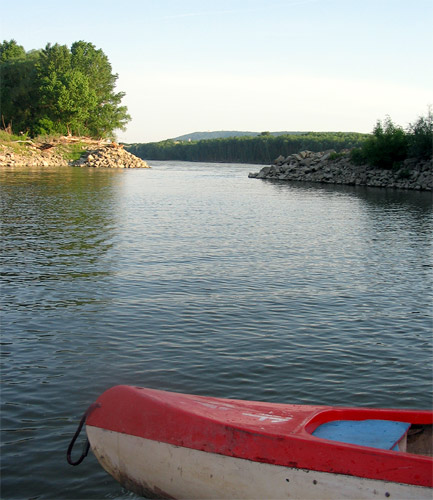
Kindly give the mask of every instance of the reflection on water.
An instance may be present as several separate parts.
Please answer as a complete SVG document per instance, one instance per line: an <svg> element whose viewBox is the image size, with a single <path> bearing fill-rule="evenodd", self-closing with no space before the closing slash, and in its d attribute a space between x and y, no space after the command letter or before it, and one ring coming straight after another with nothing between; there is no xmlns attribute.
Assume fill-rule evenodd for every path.
<svg viewBox="0 0 433 500"><path fill-rule="evenodd" d="M433 226L430 194L369 188L266 182L247 178L247 172L258 167L154 162L153 170L129 171L78 169L0 169L2 240L2 498L133 498L105 474L91 455L76 470L65 463L65 450L83 410L107 387L121 383L218 396L281 402L429 408L432 401L431 346L431 237Z"/></svg>

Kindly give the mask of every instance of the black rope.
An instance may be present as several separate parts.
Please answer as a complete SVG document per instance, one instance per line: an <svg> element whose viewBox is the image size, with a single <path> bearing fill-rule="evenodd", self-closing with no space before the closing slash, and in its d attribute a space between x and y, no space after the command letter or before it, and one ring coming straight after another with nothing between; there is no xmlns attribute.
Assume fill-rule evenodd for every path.
<svg viewBox="0 0 433 500"><path fill-rule="evenodd" d="M74 445L80 433L87 418L92 411L96 408L102 406L98 403L92 403L88 408L84 414L81 419L78 427L68 447L67 454L67 460L70 465L76 466L80 464L84 459L87 455L90 447L90 445L88 438L84 444L82 453L79 459L75 461L73 461L71 456Z"/></svg>

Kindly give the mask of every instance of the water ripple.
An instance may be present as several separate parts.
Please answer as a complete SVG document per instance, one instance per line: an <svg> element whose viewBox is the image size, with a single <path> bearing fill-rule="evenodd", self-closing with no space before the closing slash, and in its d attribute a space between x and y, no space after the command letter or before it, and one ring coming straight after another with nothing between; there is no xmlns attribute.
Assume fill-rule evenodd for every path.
<svg viewBox="0 0 433 500"><path fill-rule="evenodd" d="M84 409L107 387L122 383L225 397L290 403L429 408L432 402L431 362L432 356L432 294L431 237L433 226L431 198L428 194L363 188L261 182L246 178L254 166L173 163L155 163L153 170L116 172L79 169L18 169L0 172L2 213L2 423L3 493L6 498L134 498L106 475L91 456L84 471L71 470L64 460L66 446Z"/></svg>

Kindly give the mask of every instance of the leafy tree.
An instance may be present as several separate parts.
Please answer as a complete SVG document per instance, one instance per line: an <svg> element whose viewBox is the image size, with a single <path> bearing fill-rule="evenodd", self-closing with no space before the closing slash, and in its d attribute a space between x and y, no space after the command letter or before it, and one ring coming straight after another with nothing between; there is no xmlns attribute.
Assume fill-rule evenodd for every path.
<svg viewBox="0 0 433 500"><path fill-rule="evenodd" d="M26 54L23 47L18 45L14 39L9 42L5 41L0 45L0 112L3 125L10 125L15 132L23 132L28 130L33 119L37 99L35 81L36 70L35 67L38 57L38 53L34 51Z"/></svg>
<svg viewBox="0 0 433 500"><path fill-rule="evenodd" d="M37 68L38 89L40 94L40 116L34 128L36 133L49 133L56 132L60 133L73 132L78 134L87 132L85 122L96 105L96 97L90 88L88 76L73 67L71 53L67 47L56 44L52 47L49 43L42 52Z"/></svg>
<svg viewBox="0 0 433 500"><path fill-rule="evenodd" d="M112 73L112 69L107 57L101 49L96 49L94 45L83 41L75 42L70 49L65 45L49 44L43 50L26 53L15 41L11 40L0 45L0 58L2 105L1 112L5 123L11 123L14 131L28 130L33 135L44 133L65 133L84 134L96 137L111 137L115 129L123 129L130 118L126 107L120 105L125 93L114 91L118 76Z"/></svg>
<svg viewBox="0 0 433 500"><path fill-rule="evenodd" d="M0 45L0 62L5 62L14 59L23 58L27 55L23 47L17 44L17 42L13 39L9 41L4 40Z"/></svg>
<svg viewBox="0 0 433 500"><path fill-rule="evenodd" d="M112 74L112 68L107 57L101 49L96 49L94 45L90 43L82 41L77 41L71 47L71 51L72 59L71 63L74 70L80 71L88 77L89 83L89 90L94 94L95 100L93 111L86 120L86 127L91 135L95 135L99 134L104 136L112 133L113 129L124 129L126 124L130 120L130 116L127 112L127 108L120 105L121 101L125 94L122 92L115 93L115 86L118 78L118 74Z"/></svg>

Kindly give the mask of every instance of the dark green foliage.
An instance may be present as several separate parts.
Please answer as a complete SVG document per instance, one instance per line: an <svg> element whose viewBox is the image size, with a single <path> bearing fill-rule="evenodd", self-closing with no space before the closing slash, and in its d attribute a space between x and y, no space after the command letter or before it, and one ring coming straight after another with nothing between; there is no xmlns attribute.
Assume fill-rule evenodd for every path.
<svg viewBox="0 0 433 500"><path fill-rule="evenodd" d="M362 148L356 148L351 151L350 155L352 163L356 165L362 165L368 163L367 159Z"/></svg>
<svg viewBox="0 0 433 500"><path fill-rule="evenodd" d="M89 135L93 137L110 137L115 129L123 129L130 118L125 107L120 105L124 94L114 92L117 75L113 74L111 66L106 55L92 44L83 41L75 42L70 49L64 45L47 45L44 50L25 53L24 49L13 40L0 45L0 58L2 107L1 113L4 124L10 125L15 133L27 131L32 135L46 134L71 133L77 135Z"/></svg>
<svg viewBox="0 0 433 500"><path fill-rule="evenodd" d="M432 156L433 148L433 114L430 108L426 117L419 117L417 121L409 126L408 143L408 156L413 157L426 159Z"/></svg>
<svg viewBox="0 0 433 500"><path fill-rule="evenodd" d="M383 122L377 121L376 125L373 131L373 135L367 139L362 148L364 155L368 163L374 166L386 169L390 169L396 164L406 159L408 146L407 136L402 128L394 124L388 116Z"/></svg>
<svg viewBox="0 0 433 500"><path fill-rule="evenodd" d="M38 95L37 88L35 84L36 78L36 64L38 57L38 52L31 52L23 56L21 52L16 52L17 56L4 59L0 62L0 73L1 77L0 86L0 113L2 120L2 125L11 125L13 131L17 133L27 131L34 122L36 114L36 103L38 99Z"/></svg>
<svg viewBox="0 0 433 500"><path fill-rule="evenodd" d="M168 140L155 143L135 144L127 146L129 151L144 159L165 160L202 161L253 163L270 163L280 155L286 156L303 150L320 151L331 149L340 150L359 146L369 137L365 134L349 133L311 133L311 132L277 136L261 134L257 136L235 137L209 140L191 141L178 141Z"/></svg>
<svg viewBox="0 0 433 500"><path fill-rule="evenodd" d="M386 169L399 168L404 160L408 158L412 158L420 160L426 159L432 157L433 147L433 117L430 110L427 117L421 117L413 124L411 124L406 132L399 126L394 124L388 116L383 122L378 121L371 136L366 140L362 147L351 151L351 160L355 165L368 164L372 166Z"/></svg>

